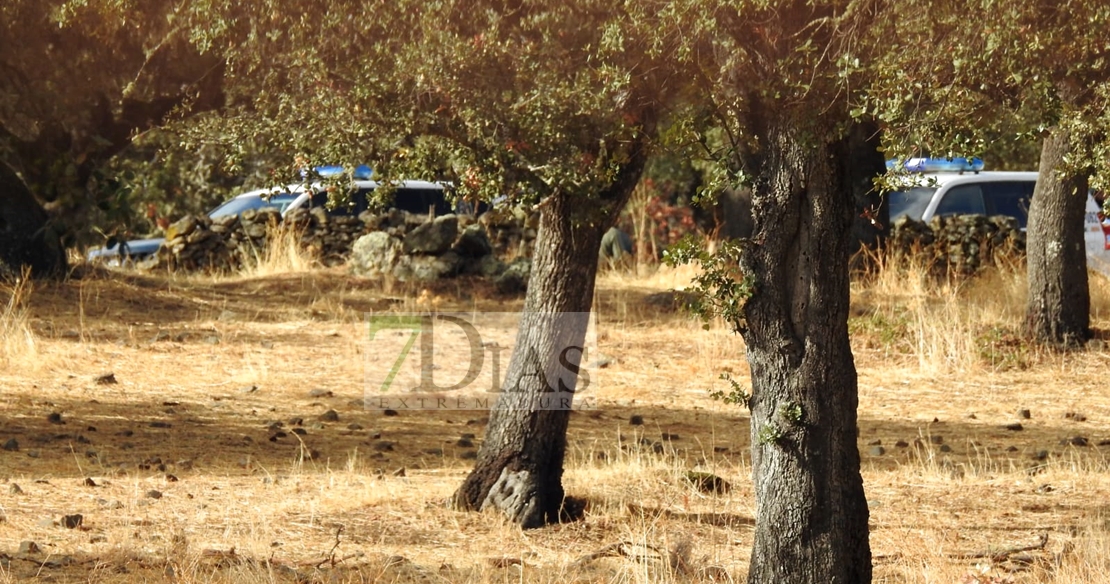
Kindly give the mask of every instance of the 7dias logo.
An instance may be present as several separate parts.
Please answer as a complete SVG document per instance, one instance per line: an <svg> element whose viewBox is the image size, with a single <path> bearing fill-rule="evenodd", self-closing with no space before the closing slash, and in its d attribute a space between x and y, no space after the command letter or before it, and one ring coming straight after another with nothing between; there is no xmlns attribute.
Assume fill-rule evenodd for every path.
<svg viewBox="0 0 1110 584"><path fill-rule="evenodd" d="M364 405L371 409L415 410L420 409L486 410L493 408L543 410L560 409L586 409L594 407L592 395L598 381L598 362L596 323L592 313L433 313L369 314ZM522 346L517 350L518 335Z"/></svg>

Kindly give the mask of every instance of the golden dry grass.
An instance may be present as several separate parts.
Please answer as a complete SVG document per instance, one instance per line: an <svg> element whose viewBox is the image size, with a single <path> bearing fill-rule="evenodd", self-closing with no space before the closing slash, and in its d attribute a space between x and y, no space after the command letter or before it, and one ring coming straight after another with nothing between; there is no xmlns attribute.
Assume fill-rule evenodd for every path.
<svg viewBox="0 0 1110 584"><path fill-rule="evenodd" d="M750 549L753 517L747 412L707 398L723 370L742 380L749 374L740 338L644 303L645 295L686 284L692 271L603 274L597 301L600 351L612 360L596 390L597 409L573 414L566 491L590 501L585 520L524 533L495 515L460 513L442 505L473 462L460 437L485 431L482 412L406 412L394 417L363 408L366 312L428 309L502 311L520 309L520 299L499 297L479 283L459 280L430 289L397 285L391 289L332 270L286 267L215 279L90 272L67 282L1 290L0 444L15 438L19 450L0 450L0 582L34 581L329 582L633 582L742 581ZM1059 353L1027 345L1017 337L1023 276L1006 271L959 285L927 280L915 267L890 267L855 286L852 328L860 386L860 445L871 514L876 583L1096 582L1110 569L1110 528L1105 517L1110 485L1104 440L1110 440L1110 393L1104 389L1108 359L1100 339L1085 351ZM716 473L734 486L727 494L702 494L683 478L690 469ZM1097 330L1109 330L1110 287L1101 277L1092 282ZM300 417L306 434L278 437L271 423ZM73 513L83 515L82 525L70 530L56 522ZM34 541L40 553L17 554L23 541ZM682 557L679 571L667 568L671 551ZM319 421L326 410L336 410L339 421Z"/></svg>

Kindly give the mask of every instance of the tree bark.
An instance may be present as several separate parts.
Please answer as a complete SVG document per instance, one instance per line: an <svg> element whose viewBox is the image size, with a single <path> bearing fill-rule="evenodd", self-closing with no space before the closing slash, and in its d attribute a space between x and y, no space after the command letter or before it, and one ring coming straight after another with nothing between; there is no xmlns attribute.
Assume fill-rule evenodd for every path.
<svg viewBox="0 0 1110 584"><path fill-rule="evenodd" d="M1027 232L1027 261L1029 292L1026 316L1027 331L1037 340L1060 345L1081 344L1090 338L1090 298L1083 227L1089 185L1087 174L1061 177L1058 171L1072 147L1072 138L1067 131L1058 127L1051 130L1043 142L1037 183L1031 203Z"/></svg>
<svg viewBox="0 0 1110 584"><path fill-rule="evenodd" d="M23 276L23 269L29 269L34 277L50 277L64 275L67 267L65 252L57 233L52 227L48 216L19 177L7 164L0 162L0 278L9 279Z"/></svg>
<svg viewBox="0 0 1110 584"><path fill-rule="evenodd" d="M853 244L852 227L855 207L851 182L849 139L814 144L814 134L797 132L788 122L769 123L754 188L755 235L740 259L743 272L756 278L755 292L747 301L742 331L751 368L752 393L750 402L754 481L756 498L756 529L748 582L790 584L864 583L871 581L871 555L868 538L868 510L863 488L857 442L857 377L848 336L849 286L848 260Z"/></svg>
<svg viewBox="0 0 1110 584"><path fill-rule="evenodd" d="M575 376L581 364L583 346L593 297L602 234L611 226L631 194L643 170L647 153L639 146L592 209L579 198L558 192L542 203L531 273L519 330L500 395L491 412L489 425L474 468L454 495L456 507L468 510L497 509L526 529L566 519L576 518L582 508L566 500L561 480L567 442L566 435L576 385L586 381Z"/></svg>

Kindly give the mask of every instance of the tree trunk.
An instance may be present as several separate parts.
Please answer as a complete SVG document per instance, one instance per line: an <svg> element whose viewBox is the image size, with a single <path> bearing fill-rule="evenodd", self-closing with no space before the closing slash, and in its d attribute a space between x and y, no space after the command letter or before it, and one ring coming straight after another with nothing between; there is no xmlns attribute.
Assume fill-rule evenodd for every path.
<svg viewBox="0 0 1110 584"><path fill-rule="evenodd" d="M1088 174L1061 177L1057 171L1072 148L1071 137L1065 129L1054 128L1045 139L1042 148L1037 185L1031 202L1027 232L1027 250L1029 293L1026 320L1029 333L1040 341L1065 345L1081 344L1090 338L1090 299L1083 228L1088 188Z"/></svg>
<svg viewBox="0 0 1110 584"><path fill-rule="evenodd" d="M848 140L813 145L813 134L802 135L789 126L769 127L754 188L753 203L756 231L741 259L742 270L756 278L755 291L745 306L746 326L742 330L751 369L752 395L750 400L754 482L756 497L756 528L749 577L752 584L849 584L871 582L871 558L868 537L868 510L863 488L857 442L857 378L848 335L849 289L848 260L853 245L852 226L855 206L850 180Z"/></svg>
<svg viewBox="0 0 1110 584"><path fill-rule="evenodd" d="M615 221L639 179L647 156L642 144L634 148L629 162L623 165L614 182L595 201L585 202L579 197L557 192L542 204L530 279L516 342L500 395L491 413L489 425L475 467L455 494L455 505L466 510L498 509L524 528L533 528L565 518L576 518L582 508L565 500L561 480L567 442L566 434L581 361L589 313L591 309L602 235Z"/></svg>
<svg viewBox="0 0 1110 584"><path fill-rule="evenodd" d="M26 268L35 277L64 275L67 265L65 253L57 233L52 228L48 215L35 199L24 183L7 164L0 162L0 278L9 279L21 276Z"/></svg>

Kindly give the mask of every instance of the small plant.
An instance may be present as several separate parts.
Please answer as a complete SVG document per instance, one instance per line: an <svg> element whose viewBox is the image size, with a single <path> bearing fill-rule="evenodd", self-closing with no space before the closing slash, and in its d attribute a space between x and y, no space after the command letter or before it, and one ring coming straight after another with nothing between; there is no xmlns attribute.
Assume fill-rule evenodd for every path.
<svg viewBox="0 0 1110 584"><path fill-rule="evenodd" d="M719 379L726 381L730 386L729 391L715 390L710 391L710 398L729 404L735 404L740 405L746 408L750 408L751 393L741 386L739 382L732 378L731 374L726 372L720 374Z"/></svg>
<svg viewBox="0 0 1110 584"><path fill-rule="evenodd" d="M781 428L768 422L761 427L757 434L757 440L760 445L768 445L776 443L783 439L785 435Z"/></svg>
<svg viewBox="0 0 1110 584"><path fill-rule="evenodd" d="M752 275L743 273L739 264L744 248L752 242L745 240L733 240L722 242L714 253L710 253L689 236L664 251L664 261L671 267L696 263L702 269L694 279L692 287L688 291L693 294L685 307L703 321L703 327L708 330L710 320L716 317L722 318L731 325L734 332L740 333L746 329L746 318L744 311L747 301L756 292L757 282Z"/></svg>
<svg viewBox="0 0 1110 584"><path fill-rule="evenodd" d="M793 425L800 425L803 419L804 415L802 406L796 402L790 401L784 403L780 411L780 416L786 421Z"/></svg>

